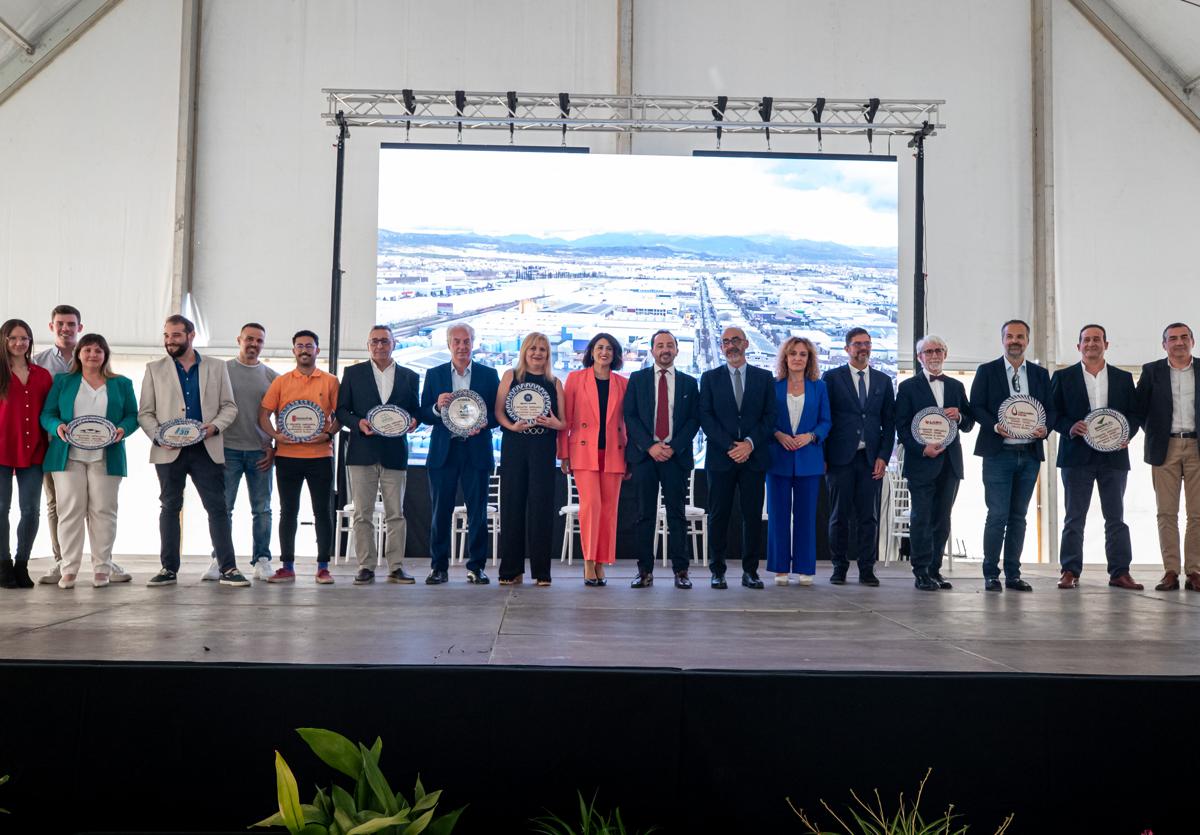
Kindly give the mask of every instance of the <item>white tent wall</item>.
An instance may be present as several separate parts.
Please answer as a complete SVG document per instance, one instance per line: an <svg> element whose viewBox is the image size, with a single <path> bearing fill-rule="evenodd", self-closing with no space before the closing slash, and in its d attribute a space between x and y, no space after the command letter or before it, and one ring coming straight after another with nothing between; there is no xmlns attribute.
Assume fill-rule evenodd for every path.
<svg viewBox="0 0 1200 835"><path fill-rule="evenodd" d="M35 341L45 346L50 308L67 301L82 309L86 329L103 332L113 345L132 346L158 343L162 317L170 298L181 20L177 4L130 0L119 5L0 108L0 167L3 198L0 202L0 307L5 315L28 319L35 330Z"/></svg>

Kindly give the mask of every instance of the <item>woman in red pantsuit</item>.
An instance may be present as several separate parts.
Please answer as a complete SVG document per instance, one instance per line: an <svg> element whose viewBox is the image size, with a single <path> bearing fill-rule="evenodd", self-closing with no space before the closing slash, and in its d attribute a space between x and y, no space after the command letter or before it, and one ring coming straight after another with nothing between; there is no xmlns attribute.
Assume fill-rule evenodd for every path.
<svg viewBox="0 0 1200 835"><path fill-rule="evenodd" d="M626 477L625 451L626 433L623 416L623 405L628 379L616 373L623 365L620 344L608 333L598 333L589 343L583 357L583 368L568 375L564 391L564 420L567 428L558 435L558 453L564 473L573 473L580 499L579 514L586 586L606 586L604 566L615 562L617 511L622 480Z"/></svg>

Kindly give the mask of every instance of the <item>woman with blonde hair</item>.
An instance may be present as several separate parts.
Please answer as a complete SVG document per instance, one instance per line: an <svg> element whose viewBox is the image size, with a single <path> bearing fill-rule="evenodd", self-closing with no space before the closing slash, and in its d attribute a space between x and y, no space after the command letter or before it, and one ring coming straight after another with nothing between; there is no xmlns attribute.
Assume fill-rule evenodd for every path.
<svg viewBox="0 0 1200 835"><path fill-rule="evenodd" d="M556 481L555 454L558 431L565 427L560 410L563 399L563 387L553 374L549 339L542 333L532 332L523 339L515 367L505 372L499 384L494 410L502 430L500 469L500 552L499 583L504 586L522 583L527 556L532 576L537 586L550 586L551 540L555 517L554 488ZM548 403L549 414L527 417L538 403Z"/></svg>
<svg viewBox="0 0 1200 835"><path fill-rule="evenodd" d="M768 570L776 573L776 585L787 585L791 574L797 574L800 585L812 585L816 567L816 507L820 480L826 469L821 446L832 426L829 402L825 385L821 379L815 346L805 337L790 337L781 346L777 357L775 442L770 445L771 463L767 476L768 545Z"/></svg>

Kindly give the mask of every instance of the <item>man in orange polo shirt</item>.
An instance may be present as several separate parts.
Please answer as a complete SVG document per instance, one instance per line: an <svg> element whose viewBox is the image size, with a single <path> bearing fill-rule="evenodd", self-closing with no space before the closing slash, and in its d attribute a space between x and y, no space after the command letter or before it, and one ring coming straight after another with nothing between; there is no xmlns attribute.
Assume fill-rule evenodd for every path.
<svg viewBox="0 0 1200 835"><path fill-rule="evenodd" d="M281 566L267 581L271 583L294 582L295 539L302 486L307 482L314 518L318 555L317 584L332 584L334 580L328 569L333 537L334 500L333 439L337 431L335 413L339 386L337 378L316 368L316 358L320 353L318 336L308 329L294 333L292 351L296 361L296 369L277 377L268 388L259 411L259 425L276 443L275 469L280 503L279 531ZM324 423L314 437L302 441L284 432L283 416L290 404L305 401L316 404L324 415ZM273 414L276 418L274 426L270 419Z"/></svg>

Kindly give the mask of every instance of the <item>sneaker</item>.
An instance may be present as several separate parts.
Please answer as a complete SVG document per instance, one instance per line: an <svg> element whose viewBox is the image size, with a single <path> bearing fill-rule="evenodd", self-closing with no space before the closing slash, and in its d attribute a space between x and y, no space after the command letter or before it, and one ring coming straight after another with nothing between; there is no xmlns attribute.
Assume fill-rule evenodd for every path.
<svg viewBox="0 0 1200 835"><path fill-rule="evenodd" d="M287 583L294 582L296 576L294 570L285 566L281 566L274 574L267 578L269 583Z"/></svg>
<svg viewBox="0 0 1200 835"><path fill-rule="evenodd" d="M52 585L57 584L61 578L61 564L57 561L55 561L52 568L44 575L40 577L38 582L41 584Z"/></svg>
<svg viewBox="0 0 1200 835"><path fill-rule="evenodd" d="M335 582L333 577L327 568L322 568L317 571L316 576L316 584L332 584Z"/></svg>
<svg viewBox="0 0 1200 835"><path fill-rule="evenodd" d="M110 583L110 576L102 573L95 573L93 579L93 587L98 588L107 587Z"/></svg>
<svg viewBox="0 0 1200 835"><path fill-rule="evenodd" d="M206 572L202 575L201 580L204 581L219 581L222 575L219 566L218 560L214 558Z"/></svg>
<svg viewBox="0 0 1200 835"><path fill-rule="evenodd" d="M798 584L804 586L811 586L814 582L814 575L798 574L797 579Z"/></svg>
<svg viewBox="0 0 1200 835"><path fill-rule="evenodd" d="M177 576L176 572L163 568L147 582L147 586L152 587L162 587L170 585L175 585L177 582Z"/></svg>
<svg viewBox="0 0 1200 835"><path fill-rule="evenodd" d="M239 587L248 587L252 583L235 567L220 574L219 585Z"/></svg>
<svg viewBox="0 0 1200 835"><path fill-rule="evenodd" d="M777 586L784 586L788 585L789 581L789 575L785 573L775 574L775 579L774 581Z"/></svg>
<svg viewBox="0 0 1200 835"><path fill-rule="evenodd" d="M71 589L75 587L76 575L68 574L66 575L62 575L56 584L62 589Z"/></svg>
<svg viewBox="0 0 1200 835"><path fill-rule="evenodd" d="M110 561L110 572L108 576L109 582L114 583L130 582L132 579L131 575L114 562Z"/></svg>

